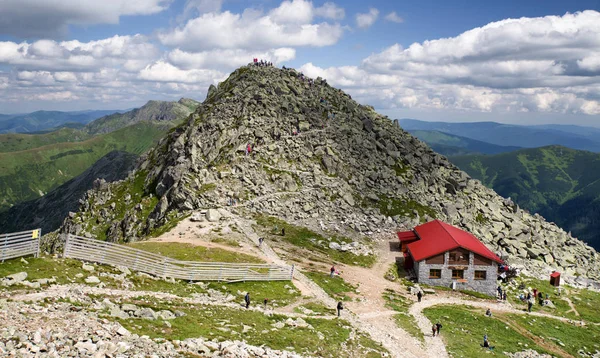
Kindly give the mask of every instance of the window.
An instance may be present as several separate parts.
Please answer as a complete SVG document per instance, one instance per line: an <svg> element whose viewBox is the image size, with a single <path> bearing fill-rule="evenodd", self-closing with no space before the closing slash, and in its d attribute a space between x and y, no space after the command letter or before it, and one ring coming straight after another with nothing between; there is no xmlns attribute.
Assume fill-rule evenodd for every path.
<svg viewBox="0 0 600 358"><path fill-rule="evenodd" d="M474 273L474 279L477 280L485 280L486 278L486 271L484 271L476 270Z"/></svg>
<svg viewBox="0 0 600 358"><path fill-rule="evenodd" d="M436 279L442 278L441 277L441 269L430 269L429 278Z"/></svg>
<svg viewBox="0 0 600 358"><path fill-rule="evenodd" d="M449 263L456 264L464 264L468 265L469 263L469 253L467 250L461 249L456 249L458 250L450 251L449 254Z"/></svg>
<svg viewBox="0 0 600 358"><path fill-rule="evenodd" d="M453 268L452 273L452 278L455 279L463 279L464 277L464 270L454 270Z"/></svg>

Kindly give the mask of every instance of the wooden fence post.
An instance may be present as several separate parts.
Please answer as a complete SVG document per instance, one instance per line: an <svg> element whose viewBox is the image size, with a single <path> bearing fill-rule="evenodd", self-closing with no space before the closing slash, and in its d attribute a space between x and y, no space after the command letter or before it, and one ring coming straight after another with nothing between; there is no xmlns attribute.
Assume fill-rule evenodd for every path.
<svg viewBox="0 0 600 358"><path fill-rule="evenodd" d="M294 263L291 267L290 274L290 280L293 280L293 276L295 267L295 265Z"/></svg>
<svg viewBox="0 0 600 358"><path fill-rule="evenodd" d="M63 235L65 238L65 242L63 252L63 258L64 258L68 257L68 253L69 243L70 234L63 234Z"/></svg>
<svg viewBox="0 0 600 358"><path fill-rule="evenodd" d="M35 257L38 258L40 253L40 246L42 234L42 231L40 227L38 230L37 228L38 233L37 244L37 248L36 252Z"/></svg>

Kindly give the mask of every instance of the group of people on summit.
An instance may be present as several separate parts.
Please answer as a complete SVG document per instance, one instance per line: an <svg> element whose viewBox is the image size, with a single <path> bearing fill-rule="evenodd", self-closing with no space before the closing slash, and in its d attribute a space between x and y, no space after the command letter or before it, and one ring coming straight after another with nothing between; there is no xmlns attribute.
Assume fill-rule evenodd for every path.
<svg viewBox="0 0 600 358"><path fill-rule="evenodd" d="M253 58L253 61L254 65L262 67L272 67L273 65L273 63L269 61L260 60L257 58Z"/></svg>

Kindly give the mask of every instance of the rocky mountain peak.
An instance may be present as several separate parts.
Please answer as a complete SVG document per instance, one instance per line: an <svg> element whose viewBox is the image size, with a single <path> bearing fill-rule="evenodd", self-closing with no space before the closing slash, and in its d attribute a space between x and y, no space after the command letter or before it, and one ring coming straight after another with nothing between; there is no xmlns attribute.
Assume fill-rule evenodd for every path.
<svg viewBox="0 0 600 358"><path fill-rule="evenodd" d="M220 84L209 88L206 99L184 124L174 129L140 160L135 170L127 180L99 186L85 195L79 212L65 221L62 231L117 240L135 240L170 227L180 218L196 210L228 206L237 203L232 209L243 215L257 213L274 216L324 232L334 232L355 238L412 227L427 220L437 218L470 231L514 265L521 266L537 276L557 269L585 284L584 277L600 279L600 256L591 248L537 215L530 215L471 178L421 142L400 128L396 122L375 112L372 107L358 104L346 93L330 86L322 78L310 79L293 69L249 66L239 68Z"/></svg>

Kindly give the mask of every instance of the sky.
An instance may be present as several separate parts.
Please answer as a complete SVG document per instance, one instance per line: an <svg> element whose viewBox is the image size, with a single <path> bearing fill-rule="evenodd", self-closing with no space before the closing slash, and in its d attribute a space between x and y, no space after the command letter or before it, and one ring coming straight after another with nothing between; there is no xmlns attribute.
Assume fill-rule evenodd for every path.
<svg viewBox="0 0 600 358"><path fill-rule="evenodd" d="M341 88L362 104L368 104L392 118L410 118L445 121L495 121L519 124L561 123L600 126L600 1L512 1L423 0L418 2L369 1L175 0L0 0L0 113L22 113L40 110L120 109L138 107L150 100L176 100L182 97L204 100L208 86L223 80L234 70L257 57L300 70L310 77L325 77L331 85Z"/></svg>

